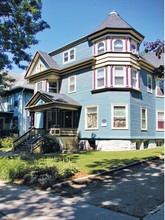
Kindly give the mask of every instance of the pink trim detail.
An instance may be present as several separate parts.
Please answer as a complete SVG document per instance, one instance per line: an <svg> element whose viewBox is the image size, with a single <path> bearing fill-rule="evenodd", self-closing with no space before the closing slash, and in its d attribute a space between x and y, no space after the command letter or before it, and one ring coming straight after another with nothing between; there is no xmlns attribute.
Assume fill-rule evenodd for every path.
<svg viewBox="0 0 165 220"><path fill-rule="evenodd" d="M125 49L127 53L128 48L127 45L127 40L129 39L125 38Z"/></svg>
<svg viewBox="0 0 165 220"><path fill-rule="evenodd" d="M130 68L130 85L132 89L132 68Z"/></svg>
<svg viewBox="0 0 165 220"><path fill-rule="evenodd" d="M94 70L93 72L93 76L94 84L93 82L94 89L95 91L96 87L96 70Z"/></svg>
<svg viewBox="0 0 165 220"><path fill-rule="evenodd" d="M110 66L110 76L111 82L110 83L110 87L113 87L113 66Z"/></svg>
<svg viewBox="0 0 165 220"><path fill-rule="evenodd" d="M126 87L129 87L128 82L128 66L126 66Z"/></svg>
<svg viewBox="0 0 165 220"><path fill-rule="evenodd" d="M112 38L110 38L110 51L112 51Z"/></svg>
<svg viewBox="0 0 165 220"><path fill-rule="evenodd" d="M138 71L138 88L140 91L140 71Z"/></svg>

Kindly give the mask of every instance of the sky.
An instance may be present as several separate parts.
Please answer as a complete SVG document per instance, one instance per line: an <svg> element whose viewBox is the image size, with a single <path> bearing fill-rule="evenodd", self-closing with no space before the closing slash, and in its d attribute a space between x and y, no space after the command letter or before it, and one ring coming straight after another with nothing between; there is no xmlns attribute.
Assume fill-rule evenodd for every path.
<svg viewBox="0 0 165 220"><path fill-rule="evenodd" d="M115 11L131 26L145 37L141 45L140 49L143 50L143 42L151 42L159 39L164 40L164 0L42 0L43 5L42 8L42 19L46 21L50 25L50 29L47 29L37 34L36 37L39 41L39 44L33 46L28 51L33 57L38 49L39 50L49 53L61 47L85 36L86 36L92 32L103 22L110 12ZM15 67L14 67L12 71L17 73L21 73L24 71Z"/></svg>

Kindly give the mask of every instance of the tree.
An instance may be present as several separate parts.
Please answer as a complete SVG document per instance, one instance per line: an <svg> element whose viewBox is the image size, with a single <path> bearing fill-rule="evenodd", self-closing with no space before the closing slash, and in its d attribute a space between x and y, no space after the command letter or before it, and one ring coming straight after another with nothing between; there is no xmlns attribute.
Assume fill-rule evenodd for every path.
<svg viewBox="0 0 165 220"><path fill-rule="evenodd" d="M154 42L144 42L145 52L146 53L151 52L155 52L155 54L159 59L161 58L161 54L164 53L164 41L162 41L158 39L159 40L157 40Z"/></svg>
<svg viewBox="0 0 165 220"><path fill-rule="evenodd" d="M35 36L38 32L42 31L47 28L49 28L49 26L46 22L41 19L41 14L42 4L41 0L1 0L0 3L0 71L3 71L5 69L12 69L13 62L20 68L25 69L27 65L23 65L22 62L30 62L31 56L25 50L29 48L33 45L38 44L38 41Z"/></svg>
<svg viewBox="0 0 165 220"><path fill-rule="evenodd" d="M0 74L0 95L3 93L4 89L5 89L11 86L14 81L15 83L15 79L11 78L13 77L8 76L8 73L6 72L4 72Z"/></svg>

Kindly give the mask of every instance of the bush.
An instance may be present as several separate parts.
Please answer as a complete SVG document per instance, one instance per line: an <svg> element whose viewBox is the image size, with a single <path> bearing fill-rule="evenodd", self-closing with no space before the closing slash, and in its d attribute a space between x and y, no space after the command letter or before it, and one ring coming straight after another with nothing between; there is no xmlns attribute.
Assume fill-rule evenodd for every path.
<svg viewBox="0 0 165 220"><path fill-rule="evenodd" d="M43 153L49 153L60 152L60 145L58 139L54 136L48 135L44 135L42 138L42 143L41 145Z"/></svg>
<svg viewBox="0 0 165 220"><path fill-rule="evenodd" d="M1 138L0 141L0 148L13 148L13 138L9 137L5 137L7 138Z"/></svg>

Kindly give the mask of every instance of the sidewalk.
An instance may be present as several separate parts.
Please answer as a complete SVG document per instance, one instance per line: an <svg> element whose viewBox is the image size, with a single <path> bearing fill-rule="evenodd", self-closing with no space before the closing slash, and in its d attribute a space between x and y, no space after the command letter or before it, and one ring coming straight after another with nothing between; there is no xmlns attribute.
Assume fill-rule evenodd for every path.
<svg viewBox="0 0 165 220"><path fill-rule="evenodd" d="M10 184L0 181L0 214L1 220L29 220L27 219L33 220L37 219L42 220L57 220L61 219L66 220L66 219L89 220L115 220L137 220L138 218L133 217L98 207L84 203L71 199L66 198L59 196L46 192L38 190L34 190L29 188L25 186Z"/></svg>
<svg viewBox="0 0 165 220"><path fill-rule="evenodd" d="M43 220L67 220L65 219L87 220L138 220L138 218L119 213L106 209L92 205L77 201L75 199L70 199L55 195L48 192L38 190L34 190L26 186L11 184L0 181L0 219L3 220L38 220L36 219ZM158 212L156 211L143 219L145 220L163 220L163 205L159 208Z"/></svg>

